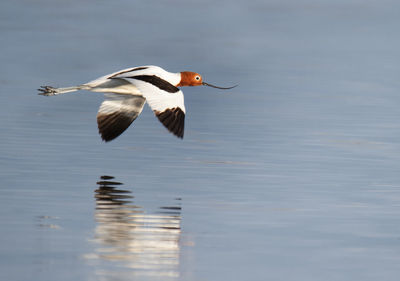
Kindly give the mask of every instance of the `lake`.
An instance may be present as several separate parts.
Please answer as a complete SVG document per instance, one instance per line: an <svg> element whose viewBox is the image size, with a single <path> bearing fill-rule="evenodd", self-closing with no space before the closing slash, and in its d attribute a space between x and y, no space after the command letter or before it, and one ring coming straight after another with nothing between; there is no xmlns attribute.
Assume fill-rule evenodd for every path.
<svg viewBox="0 0 400 281"><path fill-rule="evenodd" d="M318 1L314 0L254 1L92 1L17 0L0 2L0 74L0 135L1 194L0 280L247 280L397 280L400 273L400 109L400 70L399 3L395 1ZM222 86L240 85L227 91L204 87L184 87L186 111L185 138L181 140L168 133L147 106L128 130L111 143L102 142L97 130L96 114L104 95L85 91L53 97L37 96L37 88L42 85L61 87L80 84L124 68L142 65L158 65L172 72L191 70L201 74L206 82Z"/></svg>

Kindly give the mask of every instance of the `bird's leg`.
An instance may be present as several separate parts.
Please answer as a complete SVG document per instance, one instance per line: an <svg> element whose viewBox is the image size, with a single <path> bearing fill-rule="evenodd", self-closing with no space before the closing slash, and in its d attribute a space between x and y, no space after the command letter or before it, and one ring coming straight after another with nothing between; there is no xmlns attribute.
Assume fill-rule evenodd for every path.
<svg viewBox="0 0 400 281"><path fill-rule="evenodd" d="M80 90L86 88L82 85L78 86L69 87L61 88L55 88L51 86L42 86L38 89L39 93L39 95L50 96L58 95L66 93L75 91Z"/></svg>

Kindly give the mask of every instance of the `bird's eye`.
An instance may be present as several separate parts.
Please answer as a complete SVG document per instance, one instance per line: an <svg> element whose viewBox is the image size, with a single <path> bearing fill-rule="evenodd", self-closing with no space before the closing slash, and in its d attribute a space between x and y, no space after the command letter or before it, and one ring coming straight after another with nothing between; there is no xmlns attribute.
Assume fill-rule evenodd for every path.
<svg viewBox="0 0 400 281"><path fill-rule="evenodd" d="M196 81L197 80L200 80L200 76L195 76Z"/></svg>

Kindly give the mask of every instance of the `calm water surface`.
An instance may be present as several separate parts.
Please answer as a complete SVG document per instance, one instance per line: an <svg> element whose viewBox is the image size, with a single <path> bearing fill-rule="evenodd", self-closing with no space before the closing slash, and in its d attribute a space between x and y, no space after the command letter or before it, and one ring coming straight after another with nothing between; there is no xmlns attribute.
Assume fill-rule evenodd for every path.
<svg viewBox="0 0 400 281"><path fill-rule="evenodd" d="M399 3L395 1L174 1L33 1L16 0L0 2L0 105L0 175L1 179L0 214L0 280L7 280L379 280L397 280L400 273L400 110L400 74ZM240 84L229 92L204 87L184 88L187 117L183 142L166 131L148 108L121 137L110 143L103 143L97 133L96 112L103 98L101 94L84 92L48 98L36 95L39 85L67 86L82 83L123 68L154 63L171 71L191 70L201 73L206 81L224 86Z"/></svg>

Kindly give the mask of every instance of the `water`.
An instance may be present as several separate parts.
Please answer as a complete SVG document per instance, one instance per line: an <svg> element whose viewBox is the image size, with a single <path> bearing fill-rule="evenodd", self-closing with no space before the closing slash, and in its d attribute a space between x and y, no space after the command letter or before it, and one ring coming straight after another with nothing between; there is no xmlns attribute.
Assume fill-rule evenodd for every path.
<svg viewBox="0 0 400 281"><path fill-rule="evenodd" d="M398 34L400 5L394 1L164 1L160 3L153 1L18 1L0 2L0 61L1 195L0 280L372 280L398 280L400 253L399 114L398 105L400 41ZM147 107L128 130L116 140L106 144L98 136L95 117L103 95L85 92L48 98L35 95L39 85L67 86L82 83L123 68L154 63L171 71L191 70L201 73L206 81L223 86L240 85L229 92L203 87L183 88L187 111L184 141L169 135Z"/></svg>

